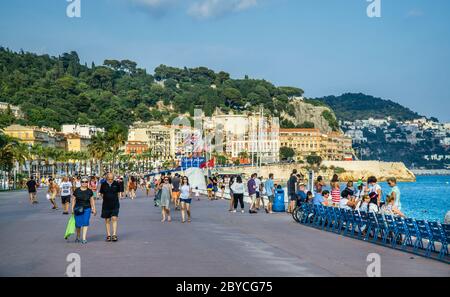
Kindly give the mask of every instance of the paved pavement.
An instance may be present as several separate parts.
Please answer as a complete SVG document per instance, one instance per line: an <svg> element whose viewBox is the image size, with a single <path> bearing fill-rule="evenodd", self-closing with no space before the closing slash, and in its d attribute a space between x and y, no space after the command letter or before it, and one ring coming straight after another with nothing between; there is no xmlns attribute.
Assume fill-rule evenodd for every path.
<svg viewBox="0 0 450 297"><path fill-rule="evenodd" d="M220 276L366 276L367 263L366 258L369 253L378 253L381 257L381 276L450 276L450 265L421 257L303 226L295 223L290 216L283 214L268 215L263 212L255 215L227 212L228 201L194 201L192 206L193 220L192 224L180 224L180 212L173 212L173 222L162 224L160 220L160 209L153 206L153 199L145 198L140 191L137 200L124 200L121 205L119 228L119 241L115 243L104 242L104 225L99 216L92 217L88 237L89 243L85 245L74 243L73 239L67 242L63 238L67 217L62 215L60 210L52 211L41 189L38 205L29 205L26 192L0 192L0 276L64 276L68 263L65 259L69 253L78 253L81 257L81 276Z"/></svg>

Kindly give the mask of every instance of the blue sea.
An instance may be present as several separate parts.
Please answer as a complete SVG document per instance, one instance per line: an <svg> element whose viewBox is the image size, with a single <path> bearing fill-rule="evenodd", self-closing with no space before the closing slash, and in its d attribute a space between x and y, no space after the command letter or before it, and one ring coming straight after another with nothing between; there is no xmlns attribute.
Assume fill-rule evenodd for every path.
<svg viewBox="0 0 450 297"><path fill-rule="evenodd" d="M438 221L442 223L444 222L445 215L450 209L450 175L445 176L417 176L416 182L399 182L398 184L401 194L401 211L408 217L417 219L421 219L429 221ZM382 187L383 201L385 200L387 194L390 193L390 188L386 182L379 182L380 186ZM331 190L328 182L322 189ZM341 191L345 189L347 183L341 183ZM285 186L283 191L287 191ZM285 200L288 199L286 194ZM356 188L356 180L354 185Z"/></svg>
<svg viewBox="0 0 450 297"><path fill-rule="evenodd" d="M402 212L404 212L406 216L418 219L422 219L443 222L446 212L450 210L450 176L417 176L417 181L413 183L398 183L401 193ZM389 193L389 186L385 183L380 183L384 194Z"/></svg>
<svg viewBox="0 0 450 297"><path fill-rule="evenodd" d="M402 212L408 217L419 219L423 219L431 221L436 221L443 222L446 212L450 210L450 176L417 176L417 182L400 182L398 183L401 193ZM385 181L378 184L382 187L384 201L386 194L390 192L390 188ZM345 183L340 187L345 188Z"/></svg>

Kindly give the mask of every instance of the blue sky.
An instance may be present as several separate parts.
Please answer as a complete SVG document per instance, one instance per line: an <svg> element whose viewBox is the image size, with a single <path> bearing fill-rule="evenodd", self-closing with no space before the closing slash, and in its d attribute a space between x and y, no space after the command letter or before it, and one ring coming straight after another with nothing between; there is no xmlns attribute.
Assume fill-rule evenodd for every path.
<svg viewBox="0 0 450 297"><path fill-rule="evenodd" d="M81 0L81 18L68 18L66 14L67 0L22 0L4 1L0 3L0 45L14 49L56 55L66 51L77 50L83 62L100 64L107 58L134 60L150 72L159 64L183 67L207 66L217 71L225 70L235 78L246 76L270 80L277 85L301 86L309 97L340 94L346 92L362 92L398 102L426 116L434 116L443 121L450 121L450 0L381 0L381 18L368 18L366 12L367 0Z"/></svg>

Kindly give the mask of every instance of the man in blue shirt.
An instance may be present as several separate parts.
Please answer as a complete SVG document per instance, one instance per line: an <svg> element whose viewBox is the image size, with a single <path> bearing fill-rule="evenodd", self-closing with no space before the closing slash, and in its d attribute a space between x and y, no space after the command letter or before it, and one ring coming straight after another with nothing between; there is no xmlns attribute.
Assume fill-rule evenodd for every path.
<svg viewBox="0 0 450 297"><path fill-rule="evenodd" d="M328 203L329 196L329 192L328 190L324 190L322 193L322 195L318 194L315 195L313 199L313 204L316 205L327 205Z"/></svg>
<svg viewBox="0 0 450 297"><path fill-rule="evenodd" d="M272 208L272 207L274 200L274 193L275 189L274 186L274 182L273 177L274 179L274 174L272 173L269 174L269 179L264 183L265 191L269 201L266 211L266 212L271 213L273 213Z"/></svg>
<svg viewBox="0 0 450 297"><path fill-rule="evenodd" d="M307 198L307 194L305 189L305 185L304 183L300 183L299 186L299 191L297 193L298 200L297 201L297 206L301 205L299 204L301 203L306 202Z"/></svg>

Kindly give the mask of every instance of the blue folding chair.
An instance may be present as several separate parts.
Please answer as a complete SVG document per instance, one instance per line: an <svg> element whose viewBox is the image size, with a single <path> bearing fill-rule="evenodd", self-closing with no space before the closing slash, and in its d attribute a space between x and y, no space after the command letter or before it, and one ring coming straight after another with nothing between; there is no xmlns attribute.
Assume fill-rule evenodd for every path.
<svg viewBox="0 0 450 297"><path fill-rule="evenodd" d="M307 204L308 210L308 215L306 219L305 223L309 225L313 224L315 211L314 209L314 205L312 204Z"/></svg>
<svg viewBox="0 0 450 297"><path fill-rule="evenodd" d="M313 216L312 225L315 226L316 224L316 222L319 217L319 206L313 204Z"/></svg>
<svg viewBox="0 0 450 297"><path fill-rule="evenodd" d="M340 233L343 229L345 234L345 231L346 227L347 229L348 221L347 214L345 210L345 209L341 208L343 209L339 209L340 214L340 218L339 227Z"/></svg>
<svg viewBox="0 0 450 297"><path fill-rule="evenodd" d="M321 205L319 209L320 209L321 221L321 229L324 230L327 225L328 221L328 211L327 209L328 207Z"/></svg>
<svg viewBox="0 0 450 297"><path fill-rule="evenodd" d="M442 224L442 228L444 235L445 242L442 242L442 246L439 254L439 258L442 259L445 255L449 255L448 246L449 241L450 243L450 224Z"/></svg>
<svg viewBox="0 0 450 297"><path fill-rule="evenodd" d="M318 205L314 205L313 208L313 225L315 226L319 226L321 218L320 213L320 206Z"/></svg>
<svg viewBox="0 0 450 297"><path fill-rule="evenodd" d="M304 203L301 205L302 211L302 215L303 216L299 217L299 221L301 224L305 224L308 218L309 214L309 205L308 203Z"/></svg>
<svg viewBox="0 0 450 297"><path fill-rule="evenodd" d="M406 225L404 221L401 217L395 216L394 215L394 220L397 230L398 237L401 241L402 245L402 249L406 249L406 246L407 242L411 242L411 240L409 236ZM403 238L404 236L404 240Z"/></svg>
<svg viewBox="0 0 450 297"><path fill-rule="evenodd" d="M332 231L339 234L341 233L341 219L342 221L340 209L336 207L334 207L333 210L333 216L334 218L333 227Z"/></svg>
<svg viewBox="0 0 450 297"><path fill-rule="evenodd" d="M394 221L394 218L390 215L385 215L384 217L388 229L388 233L386 235L386 241L390 233L392 235L390 239L390 241L392 248L395 248L397 244L397 239L399 235L399 232L396 225Z"/></svg>
<svg viewBox="0 0 450 297"><path fill-rule="evenodd" d="M345 237L346 236L350 233L347 232L351 232L353 235L353 231L355 227L355 223L353 217L353 210L346 210L346 214L347 222L346 227L344 233Z"/></svg>
<svg viewBox="0 0 450 297"><path fill-rule="evenodd" d="M361 238L364 232L367 232L369 222L368 213L365 211L360 211L361 225Z"/></svg>
<svg viewBox="0 0 450 297"><path fill-rule="evenodd" d="M354 210L352 214L353 214L353 223L352 234L353 238L355 236L356 228L358 229L357 234L358 238L360 238L362 231L362 223L360 213L356 210Z"/></svg>
<svg viewBox="0 0 450 297"><path fill-rule="evenodd" d="M327 206L324 206L323 209L323 216L324 220L322 226L322 230L328 230L329 226L330 227L332 219L331 216L331 207Z"/></svg>
<svg viewBox="0 0 450 297"><path fill-rule="evenodd" d="M408 236L406 244L413 246L414 253L415 252L417 252L418 248L419 248L423 249L423 245L421 236L419 231L415 220L411 218L406 218L405 220L405 224L408 231ZM412 237L416 238L414 242L413 241Z"/></svg>
<svg viewBox="0 0 450 297"><path fill-rule="evenodd" d="M417 223L418 230L422 239L424 239L428 240L428 244L425 250L425 256L430 257L432 251L435 251L435 249L433 241L433 237L431 231L430 231L427 223L423 220L416 220L416 225Z"/></svg>
<svg viewBox="0 0 450 297"><path fill-rule="evenodd" d="M387 244L387 239L389 235L390 232L394 233L392 232L394 231L389 229L384 217L383 214L377 213L376 216L380 233L382 236L382 242L383 244Z"/></svg>
<svg viewBox="0 0 450 297"><path fill-rule="evenodd" d="M368 215L368 225L365 240L367 240L368 242L371 233L373 233L373 235L372 242L376 242L378 239L378 234L381 233L380 229L375 213L371 212L369 212Z"/></svg>
<svg viewBox="0 0 450 297"><path fill-rule="evenodd" d="M335 222L334 207L326 207L326 218L327 222L326 223L326 229L329 231L333 231L333 227Z"/></svg>
<svg viewBox="0 0 450 297"><path fill-rule="evenodd" d="M439 258L443 258L443 248L447 241L444 231L440 224L436 222L428 222L429 229L431 232L432 236L432 240L430 244L434 245L433 246L433 250L436 250L435 246L435 242L440 242L442 245L439 254Z"/></svg>

